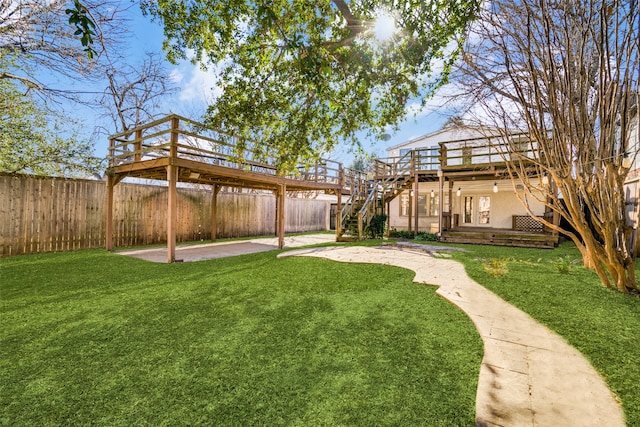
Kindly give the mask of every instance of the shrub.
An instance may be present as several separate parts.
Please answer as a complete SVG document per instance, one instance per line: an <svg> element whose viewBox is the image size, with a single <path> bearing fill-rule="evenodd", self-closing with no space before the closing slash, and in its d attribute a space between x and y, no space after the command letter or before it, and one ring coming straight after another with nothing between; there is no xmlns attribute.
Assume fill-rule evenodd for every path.
<svg viewBox="0 0 640 427"><path fill-rule="evenodd" d="M499 259L494 258L483 262L483 267L486 272L495 277L501 277L507 274L508 270L508 263L507 259Z"/></svg>
<svg viewBox="0 0 640 427"><path fill-rule="evenodd" d="M415 233L404 230L392 230L390 233L390 237L394 238L407 239L412 239L414 238L414 234Z"/></svg>
<svg viewBox="0 0 640 427"><path fill-rule="evenodd" d="M367 231L371 238L380 238L384 235L385 225L387 218L387 214L380 214L372 217L367 227Z"/></svg>
<svg viewBox="0 0 640 427"><path fill-rule="evenodd" d="M431 233L423 232L425 233L420 233L415 236L415 240L422 241L438 241L438 237L435 234Z"/></svg>
<svg viewBox="0 0 640 427"><path fill-rule="evenodd" d="M563 257L559 257L556 259L551 261L554 266L555 266L559 273L564 274L570 274L574 266L578 260L571 259L569 255Z"/></svg>

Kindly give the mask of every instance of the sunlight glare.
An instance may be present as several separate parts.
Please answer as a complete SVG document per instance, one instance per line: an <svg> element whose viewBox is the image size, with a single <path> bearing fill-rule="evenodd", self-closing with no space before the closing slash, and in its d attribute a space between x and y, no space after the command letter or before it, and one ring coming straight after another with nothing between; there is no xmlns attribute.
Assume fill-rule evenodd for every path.
<svg viewBox="0 0 640 427"><path fill-rule="evenodd" d="M379 41L387 41L391 39L395 34L398 31L394 17L389 14L385 12L381 12L378 16L374 24L373 29L374 34L375 38Z"/></svg>

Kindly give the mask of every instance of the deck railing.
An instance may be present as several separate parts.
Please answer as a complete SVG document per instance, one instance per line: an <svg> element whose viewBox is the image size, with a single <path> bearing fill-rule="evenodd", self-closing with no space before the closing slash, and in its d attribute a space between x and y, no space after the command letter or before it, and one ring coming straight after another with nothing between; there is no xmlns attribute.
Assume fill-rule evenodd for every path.
<svg viewBox="0 0 640 427"><path fill-rule="evenodd" d="M340 185L348 185L350 180L361 178L357 174L345 175L342 165L338 162L324 159L314 165L301 165L292 172L282 172L277 165L277 159L260 149L258 142L238 137L220 130L210 128L201 123L176 115L171 115L148 124L111 136L108 159L110 168L143 161L169 157L170 158L193 160L201 163L268 175L315 182Z"/></svg>
<svg viewBox="0 0 640 427"><path fill-rule="evenodd" d="M516 161L524 161L536 159L540 156L538 142L529 139L526 134L519 133L510 136L510 142L506 144L502 137L483 137L458 140L439 143L438 148L416 148L402 156L379 159L375 162L374 168L375 176L380 179L396 174L400 171L406 173L409 162L413 159L416 172L436 171L440 169L463 169L467 167L503 165L505 160Z"/></svg>
<svg viewBox="0 0 640 427"><path fill-rule="evenodd" d="M396 179L404 175L410 175L412 167L412 153L409 152L404 155L399 157L392 157L384 159L374 159L373 168L374 178L379 181L382 181L395 178Z"/></svg>
<svg viewBox="0 0 640 427"><path fill-rule="evenodd" d="M496 165L503 164L507 161L523 161L536 159L539 154L539 148L537 142L528 138L525 134L516 134L509 137L511 141L505 142L504 137L486 137L440 143L440 150L441 164L442 168L488 165Z"/></svg>

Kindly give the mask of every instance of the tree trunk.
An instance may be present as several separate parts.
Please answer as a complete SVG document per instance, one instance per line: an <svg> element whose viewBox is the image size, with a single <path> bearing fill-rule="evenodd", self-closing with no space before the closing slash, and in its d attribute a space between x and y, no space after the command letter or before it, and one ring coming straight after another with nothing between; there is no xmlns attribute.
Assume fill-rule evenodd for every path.
<svg viewBox="0 0 640 427"><path fill-rule="evenodd" d="M600 242L588 234L583 234L584 242L576 242L578 248L581 252L584 266L595 271L605 286L623 293L638 292L638 286L635 275L635 261L629 252L611 247L607 248L607 245Z"/></svg>

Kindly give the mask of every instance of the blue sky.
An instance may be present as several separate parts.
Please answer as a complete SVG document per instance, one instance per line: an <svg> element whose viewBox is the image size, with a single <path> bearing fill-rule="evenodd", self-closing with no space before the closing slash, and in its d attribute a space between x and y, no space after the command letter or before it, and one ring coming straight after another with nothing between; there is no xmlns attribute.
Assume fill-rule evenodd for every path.
<svg viewBox="0 0 640 427"><path fill-rule="evenodd" d="M178 89L161 111L165 113L174 113L196 119L206 109L206 101L216 86L215 71L208 72L202 71L199 67L188 62L184 62L177 65L166 64L175 85ZM446 109L442 108L442 100L437 97L430 101L425 109L420 109L418 102L409 101L408 110L412 112L396 132L389 131L390 138L386 141L375 141L367 140L364 133L361 140L362 146L367 153L373 153L380 157L386 157L385 149L439 129L447 118ZM130 10L132 17L128 31L131 42L129 52L132 62L136 62L135 57L147 51L161 52L163 38L162 29L159 24L151 22L149 18L143 17L138 6L133 6ZM324 157L343 162L348 166L354 158L349 147L340 146L332 153ZM107 140L95 142L98 155L102 156L106 155ZM92 115L88 110L85 115Z"/></svg>

